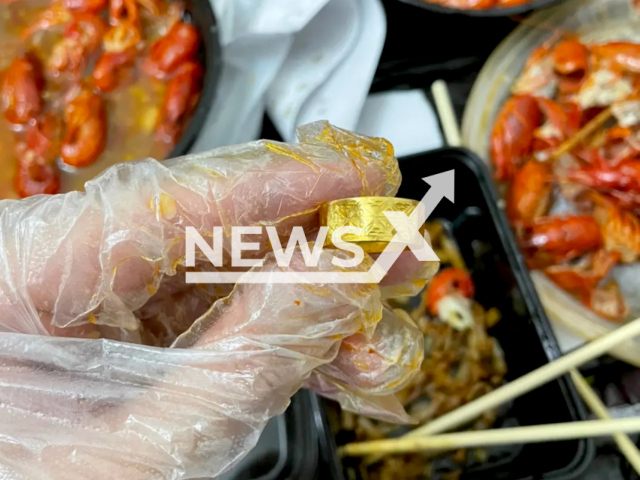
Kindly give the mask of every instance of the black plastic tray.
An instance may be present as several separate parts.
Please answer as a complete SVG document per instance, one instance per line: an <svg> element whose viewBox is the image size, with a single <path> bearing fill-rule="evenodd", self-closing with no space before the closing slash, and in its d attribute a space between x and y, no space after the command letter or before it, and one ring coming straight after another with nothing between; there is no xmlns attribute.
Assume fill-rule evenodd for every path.
<svg viewBox="0 0 640 480"><path fill-rule="evenodd" d="M501 343L509 371L506 381L519 377L560 356L558 346L505 217L498 205L498 198L488 171L477 157L467 150L446 148L401 159L400 164L403 180L398 196L420 200L429 188L422 178L451 169L455 169L455 204L443 199L429 219L443 220L448 224L475 281L477 300L486 307L497 307L504 317L490 332ZM580 474L593 458L593 443L589 439L491 448L488 463L466 466L461 479L486 480L570 480ZM583 420L586 414L570 381L563 377L519 398L504 408L495 427L542 424ZM337 480L344 478L340 461L337 457L330 403L316 398L314 402L316 424L319 429L322 456L329 462L330 475ZM444 461L434 464L436 476L440 468L449 468Z"/></svg>
<svg viewBox="0 0 640 480"><path fill-rule="evenodd" d="M302 479L311 480L318 466L318 439L316 429L308 428L312 414L310 394L305 391L301 391L293 398L289 407L283 415L271 419L262 434L255 448L234 468L220 476L217 480L295 480Z"/></svg>

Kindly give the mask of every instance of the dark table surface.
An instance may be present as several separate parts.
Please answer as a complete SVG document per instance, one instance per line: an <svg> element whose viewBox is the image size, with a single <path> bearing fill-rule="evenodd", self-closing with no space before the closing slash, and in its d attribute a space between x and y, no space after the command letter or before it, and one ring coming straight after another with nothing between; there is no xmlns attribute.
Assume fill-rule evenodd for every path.
<svg viewBox="0 0 640 480"><path fill-rule="evenodd" d="M478 18L459 15L447 15L432 13L395 0L386 0L384 4L387 15L387 38L371 91L381 91L395 89L412 89L416 88L428 90L432 82L437 79L442 79L447 82L457 116L461 119L468 95L478 73L488 57L495 48L518 24L517 19L505 18Z"/></svg>
<svg viewBox="0 0 640 480"><path fill-rule="evenodd" d="M461 119L468 96L475 80L486 59L497 46L518 24L519 18L477 18L458 15L447 15L437 14L408 5L396 0L383 0L387 18L387 37L371 90L373 92L408 89L423 89L431 99L430 86L434 80L442 79L447 82L454 108L459 119ZM636 403L640 403L640 372L610 358L604 358L590 364L583 370L607 404L612 407ZM636 480L640 479L631 469L609 438L596 441L597 449L596 457L590 468L577 480ZM279 140L279 136L269 119L265 117L262 137Z"/></svg>

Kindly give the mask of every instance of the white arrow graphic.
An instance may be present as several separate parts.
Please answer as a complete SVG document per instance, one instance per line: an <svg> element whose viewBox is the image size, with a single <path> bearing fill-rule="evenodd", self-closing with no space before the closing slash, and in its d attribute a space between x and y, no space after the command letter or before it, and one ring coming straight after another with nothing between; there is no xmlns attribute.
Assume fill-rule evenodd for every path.
<svg viewBox="0 0 640 480"><path fill-rule="evenodd" d="M453 203L454 201L454 169L424 178L423 181L430 185L430 188L420 202L420 207L415 209L404 221L410 224L410 228L414 231L415 226L421 227L440 202L445 197ZM379 283L395 262L407 244L404 245L394 242L395 236L383 253L378 258L371 270L366 273L373 273L376 277L377 281L374 283ZM428 260L439 261L439 259L423 238L424 243L423 247L427 256L418 259L423 261ZM398 232L398 226L390 219ZM400 212L387 212L395 214ZM397 215L392 215L397 219Z"/></svg>
<svg viewBox="0 0 640 480"><path fill-rule="evenodd" d="M316 284L339 283L379 283L390 269L402 252L408 246L420 261L439 261L434 251L418 231L444 197L454 203L454 169L442 173L422 178L430 187L418 206L409 216L401 212L384 212L387 217L394 227L397 233L386 248L368 272L261 272L257 271L241 272L186 272L186 283L312 283Z"/></svg>

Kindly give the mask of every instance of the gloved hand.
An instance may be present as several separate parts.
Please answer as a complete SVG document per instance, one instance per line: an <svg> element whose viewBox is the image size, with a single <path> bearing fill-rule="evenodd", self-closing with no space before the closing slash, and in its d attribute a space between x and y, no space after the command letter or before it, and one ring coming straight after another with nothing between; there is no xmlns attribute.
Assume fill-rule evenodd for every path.
<svg viewBox="0 0 640 480"><path fill-rule="evenodd" d="M317 226L317 209L323 202L342 197L395 194L401 179L391 146L383 140L356 136L321 122L301 128L297 146L261 141L162 162L147 160L117 165L86 185L85 191L0 203L0 478L40 480L111 479L146 480L214 477L238 462L256 442L268 418L284 412L290 398L303 383L341 401L348 408L398 420L407 420L391 394L404 386L423 358L421 333L383 307L378 284L240 284L234 286L185 284L183 263L185 228L192 225L203 235L211 235L214 226L275 225L284 245L293 226L303 226L307 232ZM382 283L419 288L438 269L434 263L422 264L404 253ZM279 267L269 253L260 272L333 270L330 251L323 251L317 267L306 267L298 250L289 267ZM257 258L266 255L267 238L261 238ZM211 265L201 261L194 270L211 269ZM368 269L372 261L368 256L359 268Z"/></svg>

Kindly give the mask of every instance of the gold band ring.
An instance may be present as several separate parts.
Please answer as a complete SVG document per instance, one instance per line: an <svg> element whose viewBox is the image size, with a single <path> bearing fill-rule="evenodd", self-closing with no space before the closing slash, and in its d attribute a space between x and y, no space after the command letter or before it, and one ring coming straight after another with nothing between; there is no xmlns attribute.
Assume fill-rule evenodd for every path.
<svg viewBox="0 0 640 480"><path fill-rule="evenodd" d="M396 235L397 231L383 212L404 212L408 217L421 202L414 200L392 197L356 197L332 201L323 205L320 210L320 225L328 226L328 232L324 245L330 247L335 246L332 238L335 231L342 227L355 227L361 230L360 234L348 233L341 234L341 241L359 245L366 253L380 253L384 251ZM424 235L424 224L419 229L421 235ZM408 244L403 243L402 249Z"/></svg>

